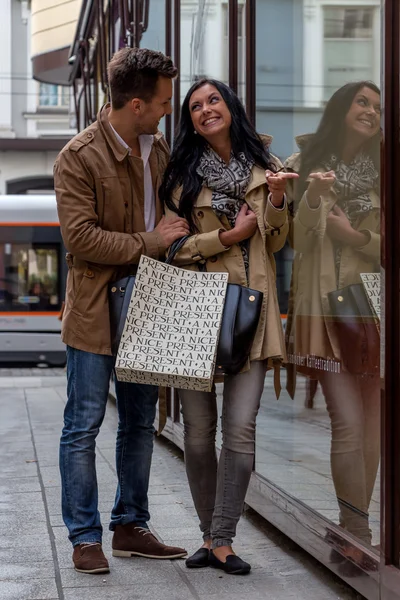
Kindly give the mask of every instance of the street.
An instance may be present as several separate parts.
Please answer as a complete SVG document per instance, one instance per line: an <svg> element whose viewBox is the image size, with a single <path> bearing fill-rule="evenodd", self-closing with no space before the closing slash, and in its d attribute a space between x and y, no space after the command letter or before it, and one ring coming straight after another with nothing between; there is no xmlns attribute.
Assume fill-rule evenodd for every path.
<svg viewBox="0 0 400 600"><path fill-rule="evenodd" d="M360 597L326 569L251 510L246 512L239 525L235 551L252 565L251 575L244 577L233 577L213 569L187 570L183 561L155 561L143 559L111 558L111 535L107 524L114 497L116 482L114 455L117 418L115 405L110 401L97 445L97 466L99 485L100 508L104 529L103 547L110 562L111 573L106 575L85 575L74 571L71 559L72 550L61 515L58 445L66 396L66 382L64 369L0 369L0 600L119 600L202 600L208 598L216 600L291 600L354 600ZM186 478L182 453L162 438L156 438L150 489L151 528L163 541L176 545L185 545L190 554L200 546L199 529Z"/></svg>

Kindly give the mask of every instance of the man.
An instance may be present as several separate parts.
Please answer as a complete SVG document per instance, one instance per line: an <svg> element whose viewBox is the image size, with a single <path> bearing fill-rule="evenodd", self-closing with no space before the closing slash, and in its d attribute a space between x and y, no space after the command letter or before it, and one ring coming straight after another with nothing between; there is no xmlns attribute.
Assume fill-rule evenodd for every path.
<svg viewBox="0 0 400 600"><path fill-rule="evenodd" d="M109 564L102 550L102 529L99 512L95 460L95 441L104 417L114 359L111 353L109 314L107 294L108 283L132 272L142 254L159 259L172 242L189 232L186 220L176 217L168 220L162 216L162 205L158 197L158 187L168 159L168 147L158 129L160 119L171 112L172 82L177 72L171 60L160 53L145 49L124 48L115 54L108 66L111 103L100 110L96 122L73 138L59 154L54 167L55 187L61 231L67 251L68 275L65 308L62 321L62 338L67 346L67 401L60 447L60 466L62 485L62 513L73 547L73 560L76 570L86 573L108 572ZM119 420L116 449L118 485L110 526L113 532L113 556L141 556L155 558L178 558L186 555L186 550L162 545L148 529L148 490L158 389L151 386L115 382Z"/></svg>

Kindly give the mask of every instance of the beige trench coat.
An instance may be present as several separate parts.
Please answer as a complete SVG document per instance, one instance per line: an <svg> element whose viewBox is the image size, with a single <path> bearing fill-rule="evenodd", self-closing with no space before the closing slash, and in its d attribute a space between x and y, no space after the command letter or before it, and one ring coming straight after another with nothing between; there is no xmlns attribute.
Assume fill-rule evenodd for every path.
<svg viewBox="0 0 400 600"><path fill-rule="evenodd" d="M289 227L286 204L283 209L277 210L268 200L268 193L264 169L253 167L251 180L245 198L246 203L257 216L258 228L250 240L249 287L264 293L260 320L251 351L250 360L268 360L269 367L273 367L285 360L285 347L277 295L275 262L273 254L284 246ZM225 215L219 218L211 207L212 193L208 188L203 187L194 205L194 214L199 232L195 235L191 236L175 257L174 265L197 270L196 263L202 260L209 272L229 272L229 282L247 286L246 273L240 246L236 244L228 248L222 245L219 238L220 231L229 230L231 227ZM179 202L180 190L177 190L174 199L177 206ZM166 209L166 215L173 213Z"/></svg>
<svg viewBox="0 0 400 600"><path fill-rule="evenodd" d="M304 194L293 218L290 218L290 229L289 240L296 253L293 265L292 280L286 334L288 354L294 353L301 356L313 355L324 358L340 361L341 357L339 345L328 301L328 293L352 284L361 282L360 273L378 272L380 268L380 198L373 189L369 193L373 209L356 224L355 228L368 234L369 241L364 247L354 248L347 246L342 249L338 281L336 277L334 245L326 232L327 217L338 199L336 194L332 189L329 194L323 197L319 209L310 210ZM300 168L300 153L295 153L285 163L286 171L298 173ZM289 180L288 185L288 201L290 209L296 195L298 180ZM324 172L323 168L319 167L314 170ZM301 144L302 137L297 142Z"/></svg>

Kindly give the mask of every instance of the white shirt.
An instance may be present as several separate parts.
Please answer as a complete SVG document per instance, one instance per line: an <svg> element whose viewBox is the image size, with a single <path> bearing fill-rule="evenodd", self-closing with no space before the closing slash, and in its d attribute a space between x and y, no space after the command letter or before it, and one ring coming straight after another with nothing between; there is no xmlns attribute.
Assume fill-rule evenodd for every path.
<svg viewBox="0 0 400 600"><path fill-rule="evenodd" d="M149 159L155 136L143 134L138 137L140 146L141 156L144 168L144 212L146 232L154 231L156 214L155 199ZM110 123L110 127L114 133L117 140L124 148L128 149L130 154L132 154L131 148L126 143L117 132Z"/></svg>

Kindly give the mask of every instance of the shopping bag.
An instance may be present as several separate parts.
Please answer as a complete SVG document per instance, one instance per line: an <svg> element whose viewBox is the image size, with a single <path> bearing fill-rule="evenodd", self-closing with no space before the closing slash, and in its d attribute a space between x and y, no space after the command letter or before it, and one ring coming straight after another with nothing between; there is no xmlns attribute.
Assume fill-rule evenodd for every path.
<svg viewBox="0 0 400 600"><path fill-rule="evenodd" d="M225 299L228 277L227 273L202 272L187 270L161 262L143 255L139 264L115 363L116 378L121 381L203 391L211 391L213 383L217 348Z"/></svg>

